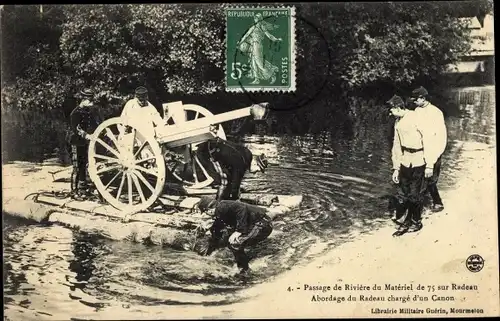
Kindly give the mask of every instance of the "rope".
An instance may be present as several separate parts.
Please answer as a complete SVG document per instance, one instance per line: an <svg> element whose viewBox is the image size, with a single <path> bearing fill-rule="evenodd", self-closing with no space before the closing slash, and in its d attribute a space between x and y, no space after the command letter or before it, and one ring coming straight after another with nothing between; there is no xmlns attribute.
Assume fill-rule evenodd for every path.
<svg viewBox="0 0 500 321"><path fill-rule="evenodd" d="M65 190L55 191L42 190L42 191L31 193L25 196L23 200L26 200L31 197L34 196L32 199L33 201L38 202L38 197L41 196L53 197L57 199L64 199L68 198L75 199L76 191L74 190L69 191ZM86 200L90 200L92 201L99 200L97 196L93 195L89 197L88 196Z"/></svg>

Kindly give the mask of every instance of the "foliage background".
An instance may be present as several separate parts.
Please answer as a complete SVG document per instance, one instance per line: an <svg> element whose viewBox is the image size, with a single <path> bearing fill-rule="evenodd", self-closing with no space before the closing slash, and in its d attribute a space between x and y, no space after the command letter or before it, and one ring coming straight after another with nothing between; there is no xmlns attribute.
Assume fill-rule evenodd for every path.
<svg viewBox="0 0 500 321"><path fill-rule="evenodd" d="M225 31L224 4L188 5L163 4L75 5L42 5L4 6L1 13L2 45L2 160L19 159L41 160L56 150L61 158L67 157L68 115L78 102L78 90L88 86L96 92L105 115L109 117L118 113L137 85L147 85L152 102L160 109L162 102L179 100L204 106L217 113L243 107L255 102L270 101L278 111L265 129L268 133L313 134L327 130L336 135L351 136L365 120L382 121L381 103L395 92L406 94L411 87L422 84L439 91L440 77L449 65L457 61L470 50L469 29L456 17L482 15L492 11L492 1L455 1L451 2L297 4L296 31L298 51L297 62L297 94L229 94L224 92Z"/></svg>

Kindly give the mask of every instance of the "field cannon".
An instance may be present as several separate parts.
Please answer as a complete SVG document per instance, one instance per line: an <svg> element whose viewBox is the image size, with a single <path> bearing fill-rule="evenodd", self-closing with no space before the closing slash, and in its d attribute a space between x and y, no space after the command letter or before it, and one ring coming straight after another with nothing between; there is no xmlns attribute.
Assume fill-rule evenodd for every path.
<svg viewBox="0 0 500 321"><path fill-rule="evenodd" d="M153 127L139 118L131 122L118 117L111 118L101 123L94 133L89 145L89 159L88 168L89 176L104 200L117 209L128 212L135 212L145 210L151 207L163 193L167 183L179 184L194 189L206 188L214 182L214 173L209 168L211 163L196 153L198 144L216 137L227 139L221 123L249 116L256 120L265 119L267 112L267 103L258 104L228 112L215 115L205 108L198 105L173 102L163 104L164 116L164 126Z"/></svg>

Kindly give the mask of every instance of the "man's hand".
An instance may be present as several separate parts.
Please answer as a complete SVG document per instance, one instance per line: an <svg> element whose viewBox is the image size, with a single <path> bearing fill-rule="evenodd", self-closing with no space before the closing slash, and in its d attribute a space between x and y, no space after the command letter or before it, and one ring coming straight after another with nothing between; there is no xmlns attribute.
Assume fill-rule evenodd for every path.
<svg viewBox="0 0 500 321"><path fill-rule="evenodd" d="M213 219L210 220L202 221L200 225L200 228L204 231L209 231L213 224Z"/></svg>
<svg viewBox="0 0 500 321"><path fill-rule="evenodd" d="M396 184L399 184L399 170L395 169L397 170L394 170L392 177L392 181Z"/></svg>
<svg viewBox="0 0 500 321"><path fill-rule="evenodd" d="M240 243L239 236L240 238L241 234L240 232L234 232L229 238L229 243L232 245Z"/></svg>
<svg viewBox="0 0 500 321"><path fill-rule="evenodd" d="M91 140L86 137L89 136L80 126L81 125L77 125L76 131L77 129L78 135L79 135L84 138L89 140Z"/></svg>
<svg viewBox="0 0 500 321"><path fill-rule="evenodd" d="M424 172L425 178L431 178L433 175L433 168L425 168L425 174Z"/></svg>
<svg viewBox="0 0 500 321"><path fill-rule="evenodd" d="M82 107L89 107L93 106L93 104L90 100L86 99L82 101L79 106Z"/></svg>

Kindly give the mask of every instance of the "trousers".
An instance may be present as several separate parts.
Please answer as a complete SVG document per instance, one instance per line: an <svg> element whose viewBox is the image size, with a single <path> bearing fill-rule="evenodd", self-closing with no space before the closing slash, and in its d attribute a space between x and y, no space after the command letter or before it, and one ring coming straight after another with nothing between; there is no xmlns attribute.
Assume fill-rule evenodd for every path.
<svg viewBox="0 0 500 321"><path fill-rule="evenodd" d="M245 247L253 246L260 242L264 240L271 234L273 229L270 221L261 220L255 224L251 230L246 234L240 236L240 244L230 244L229 247L233 254L238 268L245 270L249 269L249 263L250 259L245 251Z"/></svg>
<svg viewBox="0 0 500 321"><path fill-rule="evenodd" d="M407 226L416 223L420 223L422 214L425 186L425 165L421 166L415 167L410 167L400 166L400 175L401 203L396 212L396 218L401 218L407 211L407 214L403 224Z"/></svg>
<svg viewBox="0 0 500 321"><path fill-rule="evenodd" d="M75 175L76 187L77 189L86 187L87 178L87 174L88 152L88 144L84 145L72 145L72 158L74 171Z"/></svg>
<svg viewBox="0 0 500 321"><path fill-rule="evenodd" d="M235 200L239 199L240 195L240 187L245 173L245 169L240 169L232 167L226 168L222 168L219 162L214 161L214 166L221 179L217 194L217 200Z"/></svg>
<svg viewBox="0 0 500 321"><path fill-rule="evenodd" d="M428 179L427 186L427 190L429 193L432 199L434 204L438 204L442 205L442 200L439 193L437 185L439 179L441 168L441 157L439 157L434 166L433 171L433 175L432 177Z"/></svg>

